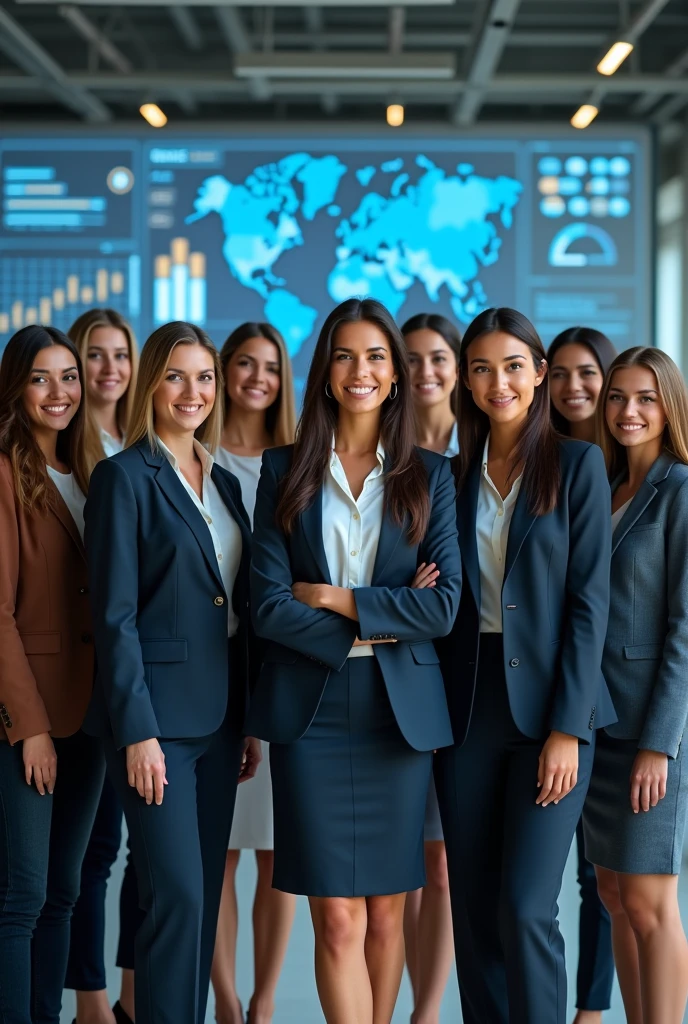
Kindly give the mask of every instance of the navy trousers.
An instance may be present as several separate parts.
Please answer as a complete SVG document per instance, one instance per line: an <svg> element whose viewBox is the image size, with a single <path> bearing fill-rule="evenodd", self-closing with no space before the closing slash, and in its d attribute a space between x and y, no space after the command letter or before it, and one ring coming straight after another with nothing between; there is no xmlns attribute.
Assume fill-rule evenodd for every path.
<svg viewBox="0 0 688 1024"><path fill-rule="evenodd" d="M457 969L464 1024L566 1024L566 975L563 940L557 923L557 903L563 872L589 784L595 744L579 744L578 784L558 805L536 806L538 760L544 741L527 738L513 724L504 677L501 635L485 634L481 637L479 671L470 731L464 745L440 751L436 758L436 780L446 844L452 905Z"/></svg>
<svg viewBox="0 0 688 1024"><path fill-rule="evenodd" d="M0 741L0 1021L4 1024L59 1024L63 988L67 964L71 913L79 893L81 867L102 787L104 764L101 741L80 733L68 738L54 740L57 757L57 777L53 796L39 794L34 785L28 786L25 779L21 743L12 746Z"/></svg>
<svg viewBox="0 0 688 1024"><path fill-rule="evenodd" d="M99 991L106 988L107 982L104 958L105 928L105 904L108 879L119 852L122 835L122 807L109 779L105 778L99 804L82 867L80 894L72 914L69 957L65 988L81 991ZM120 897L120 933L117 966L134 969L134 940L142 916L139 909L135 873L129 851Z"/></svg>
<svg viewBox="0 0 688 1024"><path fill-rule="evenodd" d="M577 1008L597 1011L609 1009L611 1005L611 996L615 969L611 941L611 924L608 912L600 900L597 889L597 881L594 867L586 858L582 822L579 821L576 831L578 866L578 882L581 899L579 926L579 956L577 976Z"/></svg>
<svg viewBox="0 0 688 1024"><path fill-rule="evenodd" d="M127 822L143 917L135 941L136 996L135 1013L137 1024L200 1024L204 1021L226 856L232 820L243 743L236 729L227 724L208 737L160 741L166 760L167 785L162 805L148 805L128 783L124 751L117 751L112 740L104 741L108 774L122 804Z"/></svg>

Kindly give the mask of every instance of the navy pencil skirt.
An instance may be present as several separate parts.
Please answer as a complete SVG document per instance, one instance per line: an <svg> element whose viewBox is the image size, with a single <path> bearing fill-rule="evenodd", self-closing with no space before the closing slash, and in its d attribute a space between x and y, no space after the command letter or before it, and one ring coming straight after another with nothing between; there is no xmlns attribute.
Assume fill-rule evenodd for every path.
<svg viewBox="0 0 688 1024"><path fill-rule="evenodd" d="M274 813L274 887L283 891L317 897L358 897L393 894L414 890L425 885L423 838L425 807L432 766L432 752L418 752L409 746L398 728L376 657L349 658L340 672L331 671L315 717L305 734L292 744L270 744Z"/></svg>

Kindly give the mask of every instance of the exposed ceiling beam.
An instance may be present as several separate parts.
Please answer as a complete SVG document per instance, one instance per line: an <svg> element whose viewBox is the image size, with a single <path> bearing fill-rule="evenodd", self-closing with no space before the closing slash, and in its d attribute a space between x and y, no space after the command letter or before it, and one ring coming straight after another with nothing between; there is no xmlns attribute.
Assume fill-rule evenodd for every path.
<svg viewBox="0 0 688 1024"><path fill-rule="evenodd" d="M227 46L234 58L235 62L242 57L248 57L253 49L252 42L244 24L241 13L237 8L227 5L216 7L216 17ZM251 91L254 98L258 100L266 100L270 98L271 94L270 86L264 76L256 76L252 81Z"/></svg>
<svg viewBox="0 0 688 1024"><path fill-rule="evenodd" d="M452 79L455 74L455 59L451 53L409 54L381 54L357 51L317 53L311 51L301 52L254 52L236 53L234 60L234 73L237 78L286 78L299 80L316 78L359 79L393 78L403 82L415 79Z"/></svg>
<svg viewBox="0 0 688 1024"><path fill-rule="evenodd" d="M183 5L191 7L244 7L248 6L259 7L295 7L294 0L253 0L252 5L247 5L246 0L146 0L146 6L179 6ZM371 6L371 0L299 0L302 7L312 6L365 7ZM409 6L419 6L421 0L375 0L375 6L384 7L400 5ZM92 6L112 6L112 0L73 0L76 4ZM21 5L39 4L46 6L59 4L62 0L16 0ZM141 0L119 0L118 6L141 6ZM455 0L432 0L432 6L452 6Z"/></svg>
<svg viewBox="0 0 688 1024"><path fill-rule="evenodd" d="M678 78L688 71L688 48L666 69L665 74L667 78ZM631 112L636 115L646 113L655 103L658 98L654 95L648 95L640 98L633 107Z"/></svg>
<svg viewBox="0 0 688 1024"><path fill-rule="evenodd" d="M131 62L111 41L83 12L73 4L63 5L58 8L59 13L76 31L83 38L93 46L96 51L110 66L124 74L130 73L133 69Z"/></svg>
<svg viewBox="0 0 688 1024"><path fill-rule="evenodd" d="M186 46L189 50L197 52L201 50L203 46L203 39L201 31L194 16L187 6L183 5L170 5L168 9L170 16Z"/></svg>
<svg viewBox="0 0 688 1024"><path fill-rule="evenodd" d="M521 0L492 0L484 23L477 40L467 77L468 88L462 97L454 113L453 120L461 126L468 126L474 123L485 98L486 87L497 68L521 2Z"/></svg>
<svg viewBox="0 0 688 1024"><path fill-rule="evenodd" d="M48 53L7 11L0 7L0 48L11 61L42 82L45 89L52 93L67 107L92 122L105 122L111 120L111 114L105 105L82 86L75 85L70 78Z"/></svg>
<svg viewBox="0 0 688 1024"><path fill-rule="evenodd" d="M688 95L677 95L668 100L657 108L653 113L651 118L652 122L659 125L663 125L667 124L674 119L676 115L682 111L688 103Z"/></svg>
<svg viewBox="0 0 688 1024"><path fill-rule="evenodd" d="M401 6L395 6L389 8L388 21L388 49L390 54L400 54L404 47L404 37L406 21L406 10Z"/></svg>

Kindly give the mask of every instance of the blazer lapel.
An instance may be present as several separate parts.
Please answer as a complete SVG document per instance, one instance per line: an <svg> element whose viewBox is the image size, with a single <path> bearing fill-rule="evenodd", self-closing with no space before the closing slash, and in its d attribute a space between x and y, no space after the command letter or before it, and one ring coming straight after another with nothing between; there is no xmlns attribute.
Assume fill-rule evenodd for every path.
<svg viewBox="0 0 688 1024"><path fill-rule="evenodd" d="M612 554L646 509L657 493L656 483L666 478L675 460L670 454L663 452L654 463L623 516L613 532L612 541ZM612 486L613 492L622 481L622 478L617 478Z"/></svg>
<svg viewBox="0 0 688 1024"><path fill-rule="evenodd" d="M504 579L507 579L523 544L535 521L536 517L528 510L527 496L521 484L509 528L506 554Z"/></svg>
<svg viewBox="0 0 688 1024"><path fill-rule="evenodd" d="M81 556L85 559L85 551L82 539L75 521L64 500L55 486L54 503L51 509L67 531L79 550Z"/></svg>
<svg viewBox="0 0 688 1024"><path fill-rule="evenodd" d="M331 585L331 578L327 561L323 540L322 511L322 485L316 493L312 503L301 515L301 525L306 542L314 558L323 580L326 584Z"/></svg>
<svg viewBox="0 0 688 1024"><path fill-rule="evenodd" d="M219 586L224 590L223 584L212 539L207 525L204 521L200 512L188 494L165 456L161 453L159 457L156 481L170 503L185 522L196 538L210 570Z"/></svg>
<svg viewBox="0 0 688 1024"><path fill-rule="evenodd" d="M391 518L386 509L383 516L371 582L372 587L380 585L380 579L408 525L406 521L401 525L396 524Z"/></svg>
<svg viewBox="0 0 688 1024"><path fill-rule="evenodd" d="M480 574L476 535L476 521L481 469L481 456L475 459L462 488L457 497L457 523L460 550L468 581L477 607L480 608L481 598Z"/></svg>

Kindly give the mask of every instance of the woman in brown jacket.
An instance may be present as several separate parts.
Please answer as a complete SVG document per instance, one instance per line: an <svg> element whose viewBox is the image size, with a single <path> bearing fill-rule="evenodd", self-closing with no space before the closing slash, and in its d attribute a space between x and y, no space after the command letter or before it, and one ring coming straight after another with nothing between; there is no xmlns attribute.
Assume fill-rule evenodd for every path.
<svg viewBox="0 0 688 1024"><path fill-rule="evenodd" d="M81 366L75 346L64 334L50 327L29 326L11 337L0 364L0 1020L13 1024L58 1024L69 943L69 921L79 891L80 869L102 785L104 763L100 743L80 731L92 689L94 659L83 540L83 508L89 476L82 445Z"/></svg>

